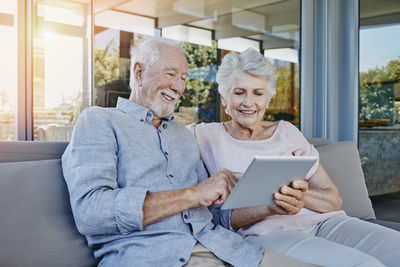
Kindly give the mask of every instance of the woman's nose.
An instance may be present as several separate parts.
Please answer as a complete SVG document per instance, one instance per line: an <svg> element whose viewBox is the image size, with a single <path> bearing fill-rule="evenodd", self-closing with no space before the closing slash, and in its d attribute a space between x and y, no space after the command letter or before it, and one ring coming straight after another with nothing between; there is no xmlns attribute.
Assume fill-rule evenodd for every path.
<svg viewBox="0 0 400 267"><path fill-rule="evenodd" d="M250 95L246 95L243 100L243 105L246 106L251 106L253 102L253 100L251 96Z"/></svg>

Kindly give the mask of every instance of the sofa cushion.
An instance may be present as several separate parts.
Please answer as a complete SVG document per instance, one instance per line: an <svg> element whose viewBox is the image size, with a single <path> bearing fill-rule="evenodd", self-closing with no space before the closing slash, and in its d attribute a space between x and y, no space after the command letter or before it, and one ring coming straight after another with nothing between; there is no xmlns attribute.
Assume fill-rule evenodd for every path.
<svg viewBox="0 0 400 267"><path fill-rule="evenodd" d="M62 175L60 159L49 160L31 161L7 163L0 163L0 240L1 244L0 255L0 266L10 267L27 266L95 266L96 262L91 251L87 246L85 239L77 231L70 208L68 192Z"/></svg>
<svg viewBox="0 0 400 267"><path fill-rule="evenodd" d="M333 143L330 140L322 138L307 138L308 142L314 145L314 147L318 148L318 147L330 144Z"/></svg>
<svg viewBox="0 0 400 267"><path fill-rule="evenodd" d="M69 142L51 142L29 141L0 141L0 162L30 161L39 160L60 159L65 149Z"/></svg>
<svg viewBox="0 0 400 267"><path fill-rule="evenodd" d="M360 218L366 220L371 219L375 219L375 215L371 201L368 196L368 193L364 178L363 172L356 144L352 142L340 142L338 143L324 145L317 148L320 154L320 161L339 190L343 199L343 208L348 215Z"/></svg>

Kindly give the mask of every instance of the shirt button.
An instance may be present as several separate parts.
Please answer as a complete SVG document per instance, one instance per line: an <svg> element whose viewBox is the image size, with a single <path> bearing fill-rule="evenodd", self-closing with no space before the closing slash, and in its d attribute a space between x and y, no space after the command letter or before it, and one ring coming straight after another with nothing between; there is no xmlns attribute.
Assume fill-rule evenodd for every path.
<svg viewBox="0 0 400 267"><path fill-rule="evenodd" d="M163 124L163 128L166 129L167 128L167 124Z"/></svg>
<svg viewBox="0 0 400 267"><path fill-rule="evenodd" d="M178 259L181 261L179 262L185 262L185 259L183 258Z"/></svg>
<svg viewBox="0 0 400 267"><path fill-rule="evenodd" d="M188 215L185 214L184 217L184 219L188 219Z"/></svg>
<svg viewBox="0 0 400 267"><path fill-rule="evenodd" d="M139 121L144 122L144 120L142 119Z"/></svg>
<svg viewBox="0 0 400 267"><path fill-rule="evenodd" d="M175 177L171 174L169 175L168 176L172 178L173 177Z"/></svg>

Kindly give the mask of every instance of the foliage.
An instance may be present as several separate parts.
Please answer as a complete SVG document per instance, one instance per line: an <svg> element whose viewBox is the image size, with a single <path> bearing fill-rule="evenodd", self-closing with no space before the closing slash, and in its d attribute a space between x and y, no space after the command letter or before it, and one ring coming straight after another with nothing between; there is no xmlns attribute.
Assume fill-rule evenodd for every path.
<svg viewBox="0 0 400 267"><path fill-rule="evenodd" d="M263 119L273 121L282 119L296 123L297 123L298 119L298 101L295 99L298 94L299 89L298 85L296 86L295 82L298 77L298 71L293 74L289 68L285 66L281 66L276 69L277 81L276 95L272 98L268 108L265 115Z"/></svg>
<svg viewBox="0 0 400 267"><path fill-rule="evenodd" d="M114 49L110 50L110 46L115 41L112 38L104 49L96 48L94 51L94 84L96 88L109 82L114 81L119 79L119 49Z"/></svg>
<svg viewBox="0 0 400 267"><path fill-rule="evenodd" d="M178 106L192 107L193 106L205 106L209 103L216 103L216 92L215 75L217 60L217 51L216 42L213 40L212 47L183 42L179 44L187 51L187 56L189 72L190 73L189 78L186 84L186 88L185 92L181 98ZM209 77L213 77L210 80Z"/></svg>
<svg viewBox="0 0 400 267"><path fill-rule="evenodd" d="M400 82L400 59L390 61L387 65L380 68L379 67L365 72L360 72L360 110L359 117L365 119L384 119L382 118L393 120L394 106L394 96L393 85Z"/></svg>
<svg viewBox="0 0 400 267"><path fill-rule="evenodd" d="M3 108L6 107L9 101L9 98L6 91L0 91L0 105L1 109L0 110L1 110L5 109Z"/></svg>

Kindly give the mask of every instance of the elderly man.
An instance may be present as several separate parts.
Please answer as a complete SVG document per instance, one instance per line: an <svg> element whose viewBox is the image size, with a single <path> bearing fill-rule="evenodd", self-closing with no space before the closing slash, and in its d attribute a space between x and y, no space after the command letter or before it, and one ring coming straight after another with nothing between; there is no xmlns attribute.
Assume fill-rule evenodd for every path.
<svg viewBox="0 0 400 267"><path fill-rule="evenodd" d="M71 204L78 230L87 237L89 246L94 249L96 257L100 259L99 266L180 266L184 265L221 266L228 264L235 266L299 266L307 265L247 243L237 234L215 223L222 218L215 214L213 223L213 215L207 207L213 204L222 204L236 182L234 174L227 170L221 170L209 179L200 159L196 143L190 131L173 121L172 115L175 105L183 93L188 73L187 61L183 50L175 43L160 39L153 39L143 42L141 46L132 50L131 81L132 92L129 101L120 98L116 108L107 108L92 107L82 113L75 127L72 139L62 158L63 170L70 194Z"/></svg>

